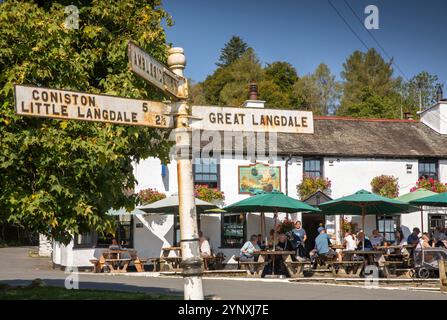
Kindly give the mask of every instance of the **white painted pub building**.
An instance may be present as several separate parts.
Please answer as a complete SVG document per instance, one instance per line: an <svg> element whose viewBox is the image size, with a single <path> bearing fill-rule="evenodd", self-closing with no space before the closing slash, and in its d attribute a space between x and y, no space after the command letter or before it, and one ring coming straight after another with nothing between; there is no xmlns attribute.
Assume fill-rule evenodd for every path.
<svg viewBox="0 0 447 320"><path fill-rule="evenodd" d="M242 159L223 155L197 162L194 166L194 182L215 187L224 192L225 198L223 205L228 205L250 196L249 186L258 182L250 180L250 174L271 181L276 189L298 199L297 186L305 175L325 177L331 181L331 190L325 193L318 192L306 200L313 205L353 193L361 189L371 190L371 180L378 175L391 175L398 178L400 196L409 192L421 176L430 177L447 183L447 101L440 95L438 103L422 112L420 121L409 120L361 119L334 117L313 117L314 132L310 134L277 133L277 156ZM137 250L140 257L160 257L161 248L177 244L179 240L179 224L177 218L172 215L149 214L136 210L134 214L117 216L120 221L118 236L120 241ZM228 260L239 251L240 246L253 234L260 234L260 214L242 214L212 214L200 216L200 228L209 239L215 253L223 252ZM93 233L76 236L67 247L54 241L51 248L53 262L56 267L91 267L89 259L98 258L102 250L110 244ZM138 182L137 192L144 189L153 188L169 196L177 193L177 176L175 160L166 165L154 158L149 158L135 165L134 172ZM400 227L407 237L413 227L421 227L420 211L386 218L367 215L365 229L368 236L376 228L389 239L393 237L394 229ZM340 218L298 213L291 218L301 220L312 243L319 223L325 224L329 232L340 236ZM426 208L423 219L423 232L430 232L436 226L447 227L446 211L442 209ZM267 214L267 230L273 227L272 215ZM279 221L285 218L285 214L279 214ZM358 217L352 217L353 222L360 222Z"/></svg>

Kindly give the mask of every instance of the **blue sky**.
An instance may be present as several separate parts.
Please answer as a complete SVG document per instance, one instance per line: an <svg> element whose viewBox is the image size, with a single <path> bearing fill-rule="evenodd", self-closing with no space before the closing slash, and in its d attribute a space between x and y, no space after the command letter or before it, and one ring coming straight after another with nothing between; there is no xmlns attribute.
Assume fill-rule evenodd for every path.
<svg viewBox="0 0 447 320"><path fill-rule="evenodd" d="M320 62L326 63L339 78L343 63L354 50L366 50L364 46L349 29L326 0L278 0L274 1L262 0L227 0L223 1L209 0L165 0L163 6L173 17L175 25L167 30L168 41L185 49L188 63L185 74L194 80L200 81L213 72L220 50L232 35L239 35L254 49L263 63L269 63L275 61L286 61L294 65L300 75L312 72ZM408 78L424 70L438 75L442 83L447 83L447 23L446 18L447 0L392 0L382 1L346 0L363 21L367 15L363 11L368 4L378 5L380 29L371 31L375 37ZM386 57L343 0L331 0L333 4L365 43L370 47L374 47ZM395 67L395 75L401 74Z"/></svg>

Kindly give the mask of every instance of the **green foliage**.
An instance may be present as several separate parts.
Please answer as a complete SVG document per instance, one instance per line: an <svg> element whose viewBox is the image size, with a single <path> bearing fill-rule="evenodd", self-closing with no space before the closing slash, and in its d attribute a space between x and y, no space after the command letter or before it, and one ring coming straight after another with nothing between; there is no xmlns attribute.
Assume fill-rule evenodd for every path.
<svg viewBox="0 0 447 320"><path fill-rule="evenodd" d="M221 50L219 59L219 63L216 63L217 66L222 67L228 66L237 60L242 57L242 56L248 49L248 45L238 36L232 36L228 42L224 46Z"/></svg>
<svg viewBox="0 0 447 320"><path fill-rule="evenodd" d="M142 204L149 204L163 199L166 198L166 194L160 192L155 189L149 188L147 189L141 190L138 195L139 202Z"/></svg>
<svg viewBox="0 0 447 320"><path fill-rule="evenodd" d="M393 78L393 74L392 61L386 62L376 50L372 48L365 53L356 50L347 60L343 65L342 78L344 79L343 90L343 95L340 107L337 111L338 114L344 116L358 116L359 112L352 113L352 108L357 109L359 105L365 101L365 88L369 88L373 96L377 96L381 99L392 99L397 92L398 81ZM391 106L396 109L399 105L395 104ZM359 113L370 113L368 110ZM382 109L390 106L379 107L377 108Z"/></svg>
<svg viewBox="0 0 447 320"><path fill-rule="evenodd" d="M313 111L315 114L322 115L326 115L334 113L341 89L340 84L336 81L329 68L326 64L320 64L312 74L305 75L297 80L294 85L291 96L294 105L299 106L304 109Z"/></svg>
<svg viewBox="0 0 447 320"><path fill-rule="evenodd" d="M399 98L396 96L381 96L376 93L373 89L367 86L362 89L359 97L359 101L350 105L345 107L344 111L344 115L348 115L352 117L363 118L400 118L400 111L397 106L398 104L397 99Z"/></svg>
<svg viewBox="0 0 447 320"><path fill-rule="evenodd" d="M386 175L382 175L380 176L374 177L371 182L372 192L379 195L390 198L394 198L398 197L399 193L399 191L398 178L391 176Z"/></svg>
<svg viewBox="0 0 447 320"><path fill-rule="evenodd" d="M427 107L431 106L437 102L436 95L437 88L440 84L439 81L438 76L430 74L425 71L423 71L418 74L409 80L409 82L402 85L403 93L406 107L406 111L411 112L415 115L419 108L420 102L422 102L423 109Z"/></svg>
<svg viewBox="0 0 447 320"><path fill-rule="evenodd" d="M303 200L307 198L319 190L323 192L330 190L331 186L331 182L326 178L321 177L317 177L305 176L300 184L297 185L297 189L299 197Z"/></svg>
<svg viewBox="0 0 447 320"><path fill-rule="evenodd" d="M267 79L269 79L279 87L280 87L281 91L286 92L291 90L294 83L298 80L298 76L296 70L290 63L286 62L282 62L278 61L267 65L264 70Z"/></svg>
<svg viewBox="0 0 447 320"><path fill-rule="evenodd" d="M250 82L254 80L258 83L259 99L266 101L266 108L287 109L303 109L312 110L319 114L326 114L334 110L339 94L339 86L329 69L326 65L322 64L317 68L314 74L299 78L295 69L290 63L279 61L268 64L263 68L253 49L248 48L245 52L231 63L223 65L217 69L202 82L191 86L191 103L197 105L211 105L240 106L248 97L248 87Z"/></svg>
<svg viewBox="0 0 447 320"><path fill-rule="evenodd" d="M132 39L158 59L164 61L167 55L165 33L161 25L165 20L169 26L172 20L160 5L160 0L78 1L80 28L73 30L64 28L66 1L50 1L40 5L33 1L10 1L0 3L0 215L10 222L22 225L26 228L66 242L70 240L72 234L94 230L101 234L113 230L114 221L105 215L107 209L125 207L132 210L137 197L126 195L123 190L132 190L135 184L132 163L148 156L154 156L166 159L170 145L166 141L169 132L154 129L107 124L20 117L14 113L13 84L27 84L97 93L106 93L124 97L158 99L163 98L158 92L128 70L127 63L127 41Z"/></svg>

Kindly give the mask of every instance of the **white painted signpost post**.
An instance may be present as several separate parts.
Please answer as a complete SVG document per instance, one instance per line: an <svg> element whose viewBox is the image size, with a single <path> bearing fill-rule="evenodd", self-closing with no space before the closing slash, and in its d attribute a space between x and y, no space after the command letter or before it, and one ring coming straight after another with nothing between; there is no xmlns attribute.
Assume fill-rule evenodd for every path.
<svg viewBox="0 0 447 320"><path fill-rule="evenodd" d="M179 199L179 212L182 260L182 272L184 279L184 300L203 300L202 275L202 262L200 257L196 207L195 205L192 163L190 148L191 144L191 129L189 123L189 107L187 103L188 93L187 82L184 77L183 73L186 63L182 48L173 48L169 49L168 63L169 69L152 57L146 52L130 41L128 45L128 56L131 70L162 90L178 101L175 105L176 112L175 127L176 137L177 175Z"/></svg>

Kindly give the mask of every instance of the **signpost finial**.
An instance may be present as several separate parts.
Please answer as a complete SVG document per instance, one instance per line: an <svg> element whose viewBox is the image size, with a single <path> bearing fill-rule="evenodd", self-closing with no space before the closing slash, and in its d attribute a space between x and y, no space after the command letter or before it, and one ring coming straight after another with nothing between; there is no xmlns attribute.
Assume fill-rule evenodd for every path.
<svg viewBox="0 0 447 320"><path fill-rule="evenodd" d="M167 62L169 69L179 76L183 77L183 70L185 69L186 63L186 57L185 57L183 48L177 47L173 47L168 50L169 56Z"/></svg>

